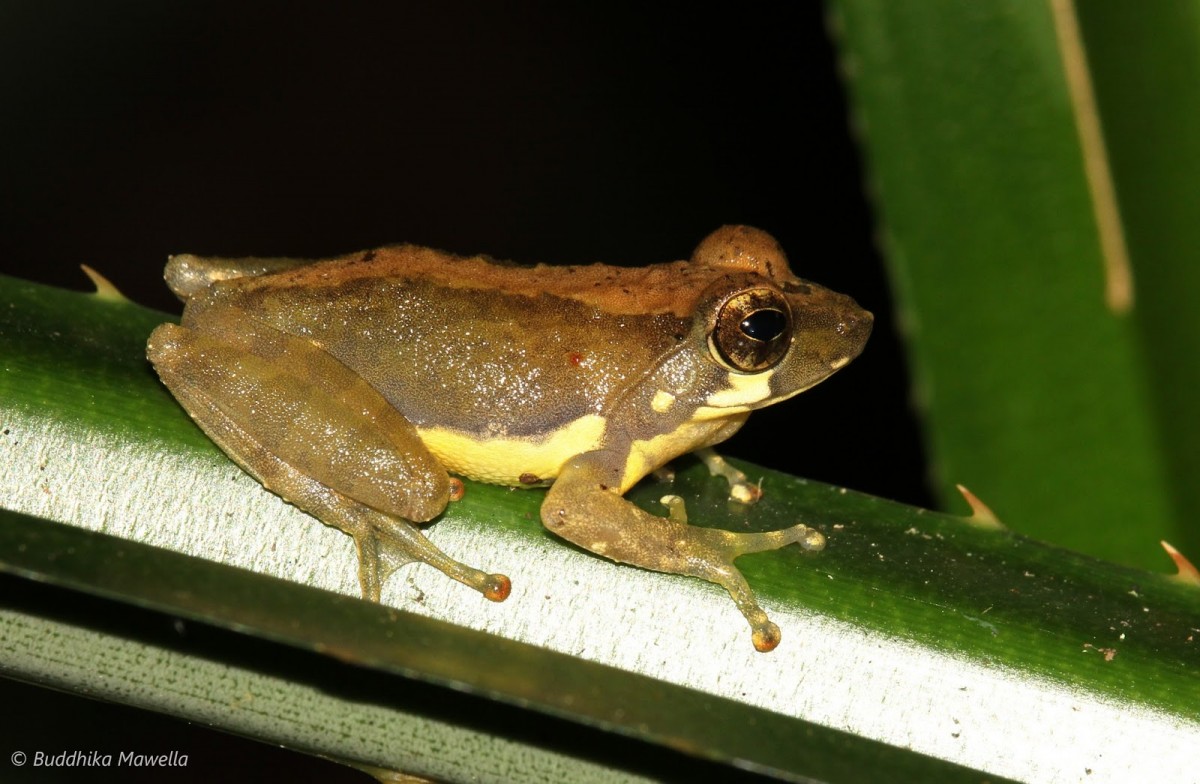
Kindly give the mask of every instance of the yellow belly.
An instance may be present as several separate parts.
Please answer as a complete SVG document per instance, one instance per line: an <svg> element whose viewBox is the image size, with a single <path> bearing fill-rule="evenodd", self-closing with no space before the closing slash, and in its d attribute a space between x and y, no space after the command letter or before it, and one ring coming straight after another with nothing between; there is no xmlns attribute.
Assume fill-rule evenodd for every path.
<svg viewBox="0 0 1200 784"><path fill-rule="evenodd" d="M538 483L557 477L563 465L573 456L596 449L600 445L606 425L606 418L593 414L582 417L569 425L541 438L485 438L445 428L423 427L418 430L421 440L450 473L493 484L520 486Z"/></svg>
<svg viewBox="0 0 1200 784"><path fill-rule="evenodd" d="M523 486L547 483L559 475L564 464L575 456L598 449L602 442L608 420L592 413L542 438L484 438L448 428L424 427L418 429L422 442L450 473L493 484ZM743 423L748 413L739 412L719 418L686 422L674 430L646 440L634 440L627 456L620 489L622 494L648 473L678 456L724 440Z"/></svg>

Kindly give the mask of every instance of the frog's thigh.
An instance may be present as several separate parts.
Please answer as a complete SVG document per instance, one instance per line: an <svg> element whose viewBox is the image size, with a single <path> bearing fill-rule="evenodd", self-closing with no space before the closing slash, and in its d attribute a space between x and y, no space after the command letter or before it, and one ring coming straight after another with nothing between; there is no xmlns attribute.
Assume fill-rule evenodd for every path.
<svg viewBox="0 0 1200 784"><path fill-rule="evenodd" d="M414 559L429 564L498 601L507 595L507 577L487 574L455 562L431 544L409 521L425 521L439 514L447 503L450 478L420 441L412 425L367 384L336 360L307 342L243 319L244 331L218 336L169 324L159 327L151 336L147 353L166 385L214 442L269 489L327 523L355 537L360 559L359 579L366 597L378 600L383 579L397 567Z"/></svg>
<svg viewBox="0 0 1200 784"><path fill-rule="evenodd" d="M655 516L631 504L616 492L623 466L620 456L599 451L577 456L566 465L551 488L542 507L542 522L552 532L582 547L613 560L663 572L699 577L717 583L728 591L752 628L754 646L761 651L770 651L779 643L780 631L760 607L743 577L732 561L745 553L776 549L790 543L811 541L814 531L803 525L768 533L736 533L717 529L697 528L671 518Z"/></svg>

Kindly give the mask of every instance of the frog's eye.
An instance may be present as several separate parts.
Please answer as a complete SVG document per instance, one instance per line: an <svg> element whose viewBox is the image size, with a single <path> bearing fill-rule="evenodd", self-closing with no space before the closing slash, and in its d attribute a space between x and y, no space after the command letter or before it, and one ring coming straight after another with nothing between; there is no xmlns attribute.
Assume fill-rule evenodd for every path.
<svg viewBox="0 0 1200 784"><path fill-rule="evenodd" d="M773 289L755 288L738 292L723 303L718 312L715 325L710 337L710 348L720 363L733 370L743 372L758 372L772 368L782 360L789 347L792 331L790 308L782 294Z"/></svg>

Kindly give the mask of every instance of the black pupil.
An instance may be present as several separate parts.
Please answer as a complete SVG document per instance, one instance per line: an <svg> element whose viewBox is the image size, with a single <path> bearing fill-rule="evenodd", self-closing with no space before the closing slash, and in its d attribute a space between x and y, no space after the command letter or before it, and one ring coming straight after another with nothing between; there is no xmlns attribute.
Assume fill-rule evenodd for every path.
<svg viewBox="0 0 1200 784"><path fill-rule="evenodd" d="M765 343L773 340L780 336L786 329L787 321L785 314L778 310L770 309L756 311L748 315L740 324L741 331L748 337Z"/></svg>

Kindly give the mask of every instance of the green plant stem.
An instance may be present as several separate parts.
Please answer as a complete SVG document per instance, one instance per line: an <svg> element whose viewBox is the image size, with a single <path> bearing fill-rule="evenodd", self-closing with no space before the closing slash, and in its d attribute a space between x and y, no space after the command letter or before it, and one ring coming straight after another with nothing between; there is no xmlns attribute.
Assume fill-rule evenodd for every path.
<svg viewBox="0 0 1200 784"><path fill-rule="evenodd" d="M683 464L671 490L686 498L692 522L744 530L780 528L801 519L824 531L830 544L821 554L789 549L745 557L739 564L783 631L784 643L770 655L754 652L741 619L722 591L705 583L614 565L556 542L536 521L541 494L468 483L466 497L428 530L442 548L513 578L514 594L502 605L488 603L429 568L407 567L390 580L384 600L423 619L295 585L296 581L355 596L352 543L261 489L207 442L155 380L142 358L145 334L165 316L138 307L0 278L0 296L12 306L0 312L0 416L4 423L6 504L12 511L289 579L285 583L131 545L126 550L88 531L50 528L35 547L38 523L7 518L8 544L0 543L4 570L315 651L391 674L420 678L732 762L750 747L767 720L787 720L785 736L818 739L784 762L758 752L746 763L787 776L855 780L844 767L849 740L820 727L845 729L915 781L935 769L908 749L1015 778L1063 777L1089 767L1098 782L1146 772L1147 757L1165 774L1186 768L1181 752L1200 737L1200 697L1196 683L1200 591L1165 577L1096 561L1000 530L748 466L764 483L765 498L753 508L728 503L724 486L697 464ZM660 698L639 678L720 699L710 704ZM632 500L660 514L663 486L650 481L631 493ZM721 745L689 731L696 716L742 746ZM634 678L596 693L597 664ZM369 763L348 744L340 756ZM2 648L11 673L17 645ZM562 676L542 678L551 660ZM627 694L617 707L600 697ZM94 688L83 674L73 688Z"/></svg>

